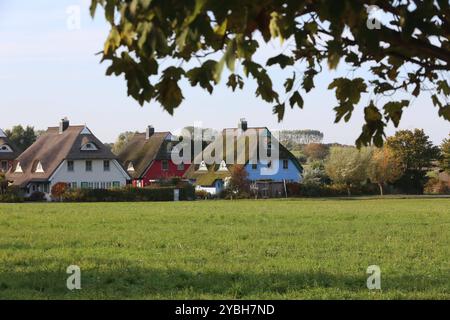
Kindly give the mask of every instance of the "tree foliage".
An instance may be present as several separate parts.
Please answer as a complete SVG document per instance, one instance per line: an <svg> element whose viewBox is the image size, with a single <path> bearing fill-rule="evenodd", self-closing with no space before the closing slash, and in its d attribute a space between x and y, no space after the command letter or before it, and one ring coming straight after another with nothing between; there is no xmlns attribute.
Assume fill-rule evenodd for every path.
<svg viewBox="0 0 450 320"><path fill-rule="evenodd" d="M228 183L227 188L227 190L231 192L231 195L237 196L241 195L248 194L250 189L250 182L248 179L248 174L244 166L240 165L234 165L231 171L231 176Z"/></svg>
<svg viewBox="0 0 450 320"><path fill-rule="evenodd" d="M350 188L351 186L360 184L366 181L368 177L367 172L368 165L371 157L371 148L363 148L360 150L350 147L332 147L330 150L330 154L325 164L325 170L334 183L346 185L350 195Z"/></svg>
<svg viewBox="0 0 450 320"><path fill-rule="evenodd" d="M390 122L398 126L404 109L410 105L409 100L394 100L390 98L382 105L374 102L381 96L389 97L400 90L416 97L424 90L431 93L431 100L440 115L450 121L450 85L445 75L450 69L450 6L448 0L424 1L419 0L397 1L375 0L258 0L92 0L90 11L93 17L99 5L103 7L105 16L110 25L110 31L103 48L102 61L110 61L106 75L124 75L127 82L128 94L142 104L156 99L171 115L184 99L179 81L185 79L193 86L198 86L212 93L226 67L230 73L226 84L233 90L242 89L248 77L257 81L255 95L274 105L273 109L280 121L284 117L286 106L303 108L303 95L315 88L315 79L325 65L334 70L342 61L352 69L368 70L368 75L363 78L339 77L330 82L329 89L335 91L338 103L335 108L336 122L349 120L363 93L370 92L373 98L365 108L365 123L357 143L359 147L374 142L378 147L383 143L385 125ZM264 61L256 61L255 54L263 42L267 43L273 39L289 42L288 49ZM287 75L283 92L277 92L267 71L272 66L279 66ZM377 6L383 17L381 22L369 13L372 6ZM162 61L169 61L169 66L162 69Z"/></svg>
<svg viewBox="0 0 450 320"><path fill-rule="evenodd" d="M305 146L304 145L303 152L309 159L314 160L324 160L327 156L329 152L329 147L326 145L318 143L310 143Z"/></svg>
<svg viewBox="0 0 450 320"><path fill-rule="evenodd" d="M379 187L381 196L384 194L384 185L387 183L392 183L399 179L402 176L404 168L400 159L391 149L387 147L383 147L374 151L371 159L369 163L368 172L368 176L372 182L377 183Z"/></svg>
<svg viewBox="0 0 450 320"><path fill-rule="evenodd" d="M10 129L5 130L5 133L11 142L21 150L24 151L36 141L38 134L31 125L25 128L21 125L17 125Z"/></svg>
<svg viewBox="0 0 450 320"><path fill-rule="evenodd" d="M397 183L399 187L409 193L421 194L427 180L426 174L427 170L433 166L433 161L438 160L440 155L440 151L438 147L433 145L429 138L424 132L423 130L416 129L414 130L403 130L397 131L395 135L387 139L386 144L402 162L405 170L403 175Z"/></svg>
<svg viewBox="0 0 450 320"><path fill-rule="evenodd" d="M450 135L449 133L449 138L445 139L444 140L441 146L441 160L440 165L441 163L441 168L448 173L450 173Z"/></svg>
<svg viewBox="0 0 450 320"><path fill-rule="evenodd" d="M112 152L117 155L121 153L121 152L124 148L137 132L125 131L127 132L120 133L117 139L113 145L111 149Z"/></svg>
<svg viewBox="0 0 450 320"><path fill-rule="evenodd" d="M54 184L51 189L51 194L53 198L58 200L62 202L62 198L64 195L69 189L69 185L67 183L61 182L57 182L59 183Z"/></svg>

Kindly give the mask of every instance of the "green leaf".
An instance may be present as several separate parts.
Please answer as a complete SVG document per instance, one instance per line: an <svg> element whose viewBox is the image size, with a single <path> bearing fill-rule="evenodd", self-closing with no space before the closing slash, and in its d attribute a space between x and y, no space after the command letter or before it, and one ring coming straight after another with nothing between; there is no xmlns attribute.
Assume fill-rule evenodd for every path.
<svg viewBox="0 0 450 320"><path fill-rule="evenodd" d="M108 22L112 25L114 25L115 4L115 1L112 0L108 0L106 1L105 10L105 17Z"/></svg>
<svg viewBox="0 0 450 320"><path fill-rule="evenodd" d="M278 119L278 122L281 122L283 119L284 118L285 106L284 104L277 104L277 105L273 107L273 114L276 114Z"/></svg>
<svg viewBox="0 0 450 320"><path fill-rule="evenodd" d="M395 127L398 127L402 114L403 110L402 109L409 106L409 101L407 100L403 100L401 101L393 102L389 102L385 104L383 108L388 120L391 119L394 124Z"/></svg>
<svg viewBox="0 0 450 320"><path fill-rule="evenodd" d="M176 80L168 78L163 80L155 86L156 90L157 90L156 95L156 100L161 103L164 109L172 115L175 108L179 106L184 98L181 90Z"/></svg>
<svg viewBox="0 0 450 320"><path fill-rule="evenodd" d="M284 85L286 93L290 92L292 89L295 82L296 74L294 73L292 78L285 79L287 80L285 82Z"/></svg>
<svg viewBox="0 0 450 320"><path fill-rule="evenodd" d="M267 66L271 66L275 64L279 64L282 69L289 65L293 65L294 63L294 59L283 54L280 54L280 55L273 57L269 59L268 60L266 64Z"/></svg>
<svg viewBox="0 0 450 320"><path fill-rule="evenodd" d="M290 103L291 108L293 108L297 103L297 106L301 109L303 108L304 102L302 97L298 91L295 91L291 97L289 101Z"/></svg>
<svg viewBox="0 0 450 320"><path fill-rule="evenodd" d="M244 83L242 79L239 75L233 74L231 74L226 85L231 88L232 88L233 93L238 86L240 90L241 89L242 89L244 85Z"/></svg>

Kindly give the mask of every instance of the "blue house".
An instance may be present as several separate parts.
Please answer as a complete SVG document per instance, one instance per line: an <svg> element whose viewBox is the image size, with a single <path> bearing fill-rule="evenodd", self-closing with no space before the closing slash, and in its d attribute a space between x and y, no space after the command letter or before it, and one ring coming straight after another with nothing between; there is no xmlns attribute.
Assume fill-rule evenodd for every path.
<svg viewBox="0 0 450 320"><path fill-rule="evenodd" d="M261 187L278 186L278 190L284 184L290 182L301 182L303 169L297 158L274 137L267 127L248 127L245 120L241 119L237 128L224 129L219 137L206 147L203 152L196 157L194 162L183 176L195 183L197 190L203 190L213 195L220 193L227 185L233 166L243 164L253 188L257 189ZM203 161L207 155L214 155L215 162L210 165L211 161Z"/></svg>

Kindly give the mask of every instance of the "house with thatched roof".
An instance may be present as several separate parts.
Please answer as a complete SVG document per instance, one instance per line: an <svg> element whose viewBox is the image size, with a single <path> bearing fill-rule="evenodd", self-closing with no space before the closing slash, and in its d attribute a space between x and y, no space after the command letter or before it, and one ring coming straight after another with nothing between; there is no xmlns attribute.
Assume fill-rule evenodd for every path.
<svg viewBox="0 0 450 320"><path fill-rule="evenodd" d="M118 156L123 166L131 177L133 186L144 187L154 182L168 179L176 177L182 177L189 166L187 163L176 164L172 161L171 156L172 148L176 142L173 138L171 132L155 132L154 126L148 126L145 133L136 133L127 144Z"/></svg>
<svg viewBox="0 0 450 320"><path fill-rule="evenodd" d="M237 128L224 129L220 135L200 153L196 157L184 176L195 184L197 190L203 190L213 195L221 192L226 186L234 166L244 166L250 181L255 188L265 181L265 185L272 183L301 182L303 169L297 158L276 139L267 127L248 127L246 119L241 119ZM207 156L215 161L204 161Z"/></svg>
<svg viewBox="0 0 450 320"><path fill-rule="evenodd" d="M19 156L21 152L17 146L9 140L7 136L4 131L0 128L0 173L6 173L12 166L14 160Z"/></svg>
<svg viewBox="0 0 450 320"><path fill-rule="evenodd" d="M45 193L49 200L52 186L60 182L66 183L72 188L107 189L125 186L130 177L122 167L114 154L84 125L71 126L68 119L63 119L58 127L49 127L46 132L39 137L36 142L15 159L12 167L7 174L7 178L15 185L23 189L28 196L38 191Z"/></svg>

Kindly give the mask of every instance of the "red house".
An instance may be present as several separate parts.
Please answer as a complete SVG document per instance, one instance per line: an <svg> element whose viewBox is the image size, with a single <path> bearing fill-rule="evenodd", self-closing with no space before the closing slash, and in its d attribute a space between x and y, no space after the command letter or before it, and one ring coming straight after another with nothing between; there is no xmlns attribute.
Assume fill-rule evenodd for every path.
<svg viewBox="0 0 450 320"><path fill-rule="evenodd" d="M118 156L122 164L132 178L132 186L143 187L160 180L164 180L175 177L182 177L190 164L183 164L177 165L171 161L171 152L174 144L171 132L155 132L153 127L149 126L145 133L136 133L133 137L127 144L122 152Z"/></svg>
<svg viewBox="0 0 450 320"><path fill-rule="evenodd" d="M20 154L20 152L18 148L10 141L6 135L3 130L0 129L0 173L5 173L12 167L13 163L13 162Z"/></svg>

